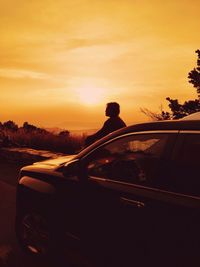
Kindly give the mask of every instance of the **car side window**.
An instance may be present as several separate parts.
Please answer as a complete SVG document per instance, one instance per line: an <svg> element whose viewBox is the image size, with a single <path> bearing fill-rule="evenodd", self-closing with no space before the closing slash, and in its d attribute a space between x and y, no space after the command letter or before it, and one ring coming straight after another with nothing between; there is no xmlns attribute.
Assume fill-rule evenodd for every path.
<svg viewBox="0 0 200 267"><path fill-rule="evenodd" d="M163 154L166 143L168 138L168 134L158 134L151 133L147 134L136 134L125 136L113 141L106 145L96 150L93 154L87 168L89 176L92 176L131 183L142 184L147 184L151 183L154 178L159 160L160 160Z"/></svg>
<svg viewBox="0 0 200 267"><path fill-rule="evenodd" d="M200 134L188 134L185 139L185 140L183 148L182 157L181 157L183 163L194 167L198 165L199 168L200 156Z"/></svg>
<svg viewBox="0 0 200 267"><path fill-rule="evenodd" d="M171 172L171 176L174 179L170 178L173 183L173 191L180 193L185 194L196 196L200 196L200 177L199 173L200 167L200 134L185 134L185 137L182 148L177 156L177 158Z"/></svg>

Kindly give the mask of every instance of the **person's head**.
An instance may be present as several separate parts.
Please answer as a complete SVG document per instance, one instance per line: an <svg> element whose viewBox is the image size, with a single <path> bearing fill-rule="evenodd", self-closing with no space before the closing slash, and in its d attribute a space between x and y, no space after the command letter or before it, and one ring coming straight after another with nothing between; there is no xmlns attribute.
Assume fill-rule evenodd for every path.
<svg viewBox="0 0 200 267"><path fill-rule="evenodd" d="M111 103L107 103L105 115L106 113L106 116L111 117L115 117L119 115L120 111L120 105L118 103L114 102L109 102Z"/></svg>

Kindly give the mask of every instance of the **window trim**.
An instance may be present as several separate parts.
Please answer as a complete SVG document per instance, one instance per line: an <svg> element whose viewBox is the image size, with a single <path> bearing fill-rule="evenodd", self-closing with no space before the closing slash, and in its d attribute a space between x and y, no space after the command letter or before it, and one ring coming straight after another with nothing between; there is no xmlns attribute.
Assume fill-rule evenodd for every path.
<svg viewBox="0 0 200 267"><path fill-rule="evenodd" d="M180 132L179 130L180 134L200 134L200 130L180 130Z"/></svg>

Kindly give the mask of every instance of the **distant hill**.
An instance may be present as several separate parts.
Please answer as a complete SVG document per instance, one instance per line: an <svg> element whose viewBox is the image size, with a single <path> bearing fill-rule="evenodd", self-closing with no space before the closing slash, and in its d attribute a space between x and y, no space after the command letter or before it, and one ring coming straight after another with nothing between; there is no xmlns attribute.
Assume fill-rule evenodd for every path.
<svg viewBox="0 0 200 267"><path fill-rule="evenodd" d="M50 127L46 128L45 126L45 130L47 130L49 132L57 134L64 130L66 130L58 127Z"/></svg>
<svg viewBox="0 0 200 267"><path fill-rule="evenodd" d="M94 133L98 130L96 129L86 129L82 130L71 130L69 131L73 134L80 135L85 134L89 135Z"/></svg>
<svg viewBox="0 0 200 267"><path fill-rule="evenodd" d="M46 130L55 134L61 133L60 132L65 130L69 130L70 133L76 135L80 135L85 134L89 135L92 134L98 130L96 129L85 129L75 130L65 129L57 127L52 127L48 128L45 128Z"/></svg>

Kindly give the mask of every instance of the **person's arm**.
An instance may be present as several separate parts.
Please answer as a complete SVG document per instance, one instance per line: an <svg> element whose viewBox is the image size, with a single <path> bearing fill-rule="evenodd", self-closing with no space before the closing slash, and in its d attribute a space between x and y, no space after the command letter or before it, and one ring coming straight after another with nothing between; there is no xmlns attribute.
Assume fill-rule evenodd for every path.
<svg viewBox="0 0 200 267"><path fill-rule="evenodd" d="M107 121L106 120L102 128L94 134L92 135L94 138L95 139L99 139L106 135L110 132L109 130L110 126L109 128L110 122L109 118Z"/></svg>
<svg viewBox="0 0 200 267"><path fill-rule="evenodd" d="M92 135L88 136L85 141L85 145L87 146L91 144L97 140L108 134L110 132L109 129L109 118L104 124L102 128L98 131Z"/></svg>

